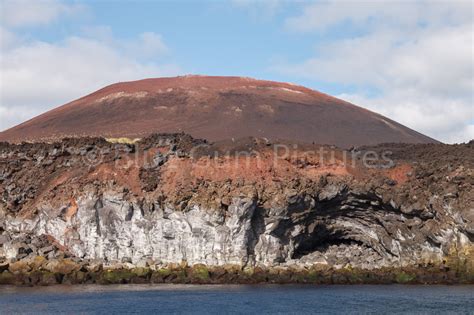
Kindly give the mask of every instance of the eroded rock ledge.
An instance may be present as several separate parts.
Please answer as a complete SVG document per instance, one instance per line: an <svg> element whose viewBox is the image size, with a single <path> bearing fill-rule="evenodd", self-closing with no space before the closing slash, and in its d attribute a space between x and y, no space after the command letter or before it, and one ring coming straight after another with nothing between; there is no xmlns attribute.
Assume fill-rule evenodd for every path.
<svg viewBox="0 0 474 315"><path fill-rule="evenodd" d="M347 152L328 147L269 142L263 139L248 139L210 144L182 134L152 136L135 143L117 143L95 138L69 139L49 144L0 144L0 284L15 284L180 282L185 283L251 283L266 282L289 283L378 283L401 282L434 283L472 283L474 270L473 143L460 145L384 145ZM367 163L363 156L368 152L378 157Z"/></svg>

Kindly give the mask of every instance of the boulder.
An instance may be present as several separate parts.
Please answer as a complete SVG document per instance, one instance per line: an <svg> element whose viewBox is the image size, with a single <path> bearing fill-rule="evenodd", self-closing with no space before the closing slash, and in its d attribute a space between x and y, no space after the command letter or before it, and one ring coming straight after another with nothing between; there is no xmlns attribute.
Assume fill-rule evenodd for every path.
<svg viewBox="0 0 474 315"><path fill-rule="evenodd" d="M20 260L9 264L8 270L12 273L15 274L25 274L31 271L31 268L27 261Z"/></svg>
<svg viewBox="0 0 474 315"><path fill-rule="evenodd" d="M82 267L81 265L76 263L70 259L62 259L58 260L50 260L45 264L44 265L44 269L53 273L68 274L69 274L75 271L79 271Z"/></svg>

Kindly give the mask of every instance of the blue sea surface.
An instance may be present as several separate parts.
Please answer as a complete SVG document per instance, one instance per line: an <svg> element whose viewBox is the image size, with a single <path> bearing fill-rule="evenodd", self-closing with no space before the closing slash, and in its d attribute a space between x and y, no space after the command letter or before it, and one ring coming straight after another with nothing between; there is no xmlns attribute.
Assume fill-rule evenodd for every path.
<svg viewBox="0 0 474 315"><path fill-rule="evenodd" d="M12 287L0 286L0 314L46 314L55 313L78 314L106 314L129 313L152 314L316 314L368 314L406 313L419 314L474 314L474 286L365 285L300 286L294 285L125 285L102 286L98 285L68 286L61 286L47 287Z"/></svg>

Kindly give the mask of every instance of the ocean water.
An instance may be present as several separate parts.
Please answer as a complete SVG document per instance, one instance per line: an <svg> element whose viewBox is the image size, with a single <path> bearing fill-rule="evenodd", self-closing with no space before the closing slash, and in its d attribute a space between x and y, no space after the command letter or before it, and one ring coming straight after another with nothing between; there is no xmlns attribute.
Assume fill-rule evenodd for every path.
<svg viewBox="0 0 474 315"><path fill-rule="evenodd" d="M306 286L286 285L255 285L251 286L237 285L122 285L111 286L85 285L83 286L58 286L25 288L0 286L0 314L16 314L20 313L37 314L63 313L70 314L105 314L128 313L153 314L295 314L368 314L402 313L423 314L474 314L474 286L360 285Z"/></svg>

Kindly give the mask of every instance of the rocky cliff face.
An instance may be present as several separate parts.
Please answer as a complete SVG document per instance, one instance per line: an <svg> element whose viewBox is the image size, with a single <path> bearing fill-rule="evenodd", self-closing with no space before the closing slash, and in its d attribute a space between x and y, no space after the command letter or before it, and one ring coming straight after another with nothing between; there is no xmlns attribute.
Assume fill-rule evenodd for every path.
<svg viewBox="0 0 474 315"><path fill-rule="evenodd" d="M291 275L305 274L302 278L287 278L289 282L312 281L307 272L316 269L332 277L340 271L357 270L368 274L393 273L395 279L402 272L410 280L417 279L405 271L433 273L435 269L441 276L432 281L472 281L473 268L474 212L473 144L455 145L391 145L362 148L348 152L326 147L273 143L255 139L210 144L181 135L156 135L134 143L114 143L100 139L71 139L51 144L0 144L0 259L5 283L20 282L33 283L31 272L43 271L55 274L54 282L61 282L64 275L74 273L77 282L96 281L90 276L77 280L77 273L144 268L149 271L142 280L151 281L154 272L162 272L178 265L184 268L204 268L209 281L233 281L228 278L213 279L213 275L229 274L230 270L263 270L266 275L278 270ZM213 273L217 267L225 271ZM97 277L104 279L109 273Z"/></svg>

